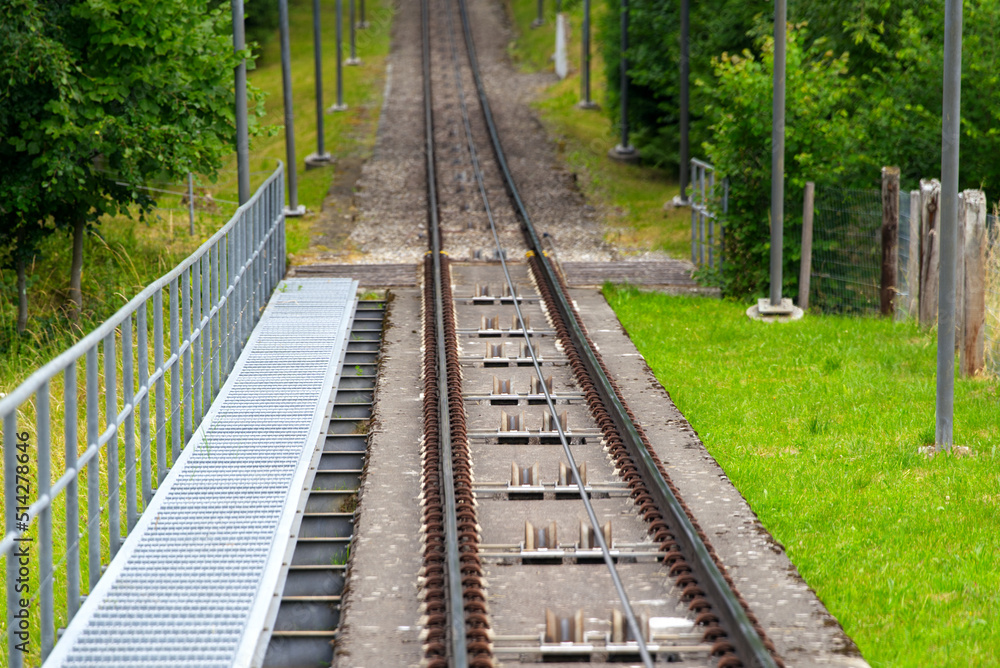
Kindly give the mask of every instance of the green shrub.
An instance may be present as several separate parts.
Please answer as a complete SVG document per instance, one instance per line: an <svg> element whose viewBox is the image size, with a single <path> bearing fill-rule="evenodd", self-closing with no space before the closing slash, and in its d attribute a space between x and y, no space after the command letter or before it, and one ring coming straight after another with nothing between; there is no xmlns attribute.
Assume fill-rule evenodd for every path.
<svg viewBox="0 0 1000 668"><path fill-rule="evenodd" d="M711 140L704 143L704 149L719 174L730 178L729 210L725 217L725 263L721 281L727 295L742 297L762 294L769 284L771 159L773 56L773 37L762 33L756 41L759 57L748 49L737 55L723 54L713 60L713 77L696 81L699 88L707 98L706 113L710 121ZM785 293L790 294L796 288L801 230L800 207L796 207L808 179L817 183L817 188L836 183L843 185L845 179L864 171L865 159L855 148L865 143L864 129L854 123L849 109L860 91L856 79L848 75L848 54L835 55L822 37L804 46L809 37L801 26L789 26L787 44L785 163L786 172L783 271Z"/></svg>

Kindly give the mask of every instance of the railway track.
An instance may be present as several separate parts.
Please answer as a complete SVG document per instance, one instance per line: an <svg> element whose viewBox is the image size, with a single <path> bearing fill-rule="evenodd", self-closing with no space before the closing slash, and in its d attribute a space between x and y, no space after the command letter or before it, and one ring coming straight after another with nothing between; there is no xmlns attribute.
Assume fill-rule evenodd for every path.
<svg viewBox="0 0 1000 668"><path fill-rule="evenodd" d="M423 294L423 438L422 459L423 565L421 575L425 660L429 666L492 666L541 661L602 663L631 660L650 666L659 661L724 667L783 665L665 472L591 341L553 261L546 256L507 163L477 61L466 0L421 0L429 249L425 260ZM492 263L452 261L456 259L493 259Z"/></svg>

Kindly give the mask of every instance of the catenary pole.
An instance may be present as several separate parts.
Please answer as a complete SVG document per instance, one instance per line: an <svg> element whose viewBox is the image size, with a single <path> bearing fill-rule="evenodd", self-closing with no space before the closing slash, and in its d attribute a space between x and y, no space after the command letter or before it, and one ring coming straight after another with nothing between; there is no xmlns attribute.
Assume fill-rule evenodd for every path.
<svg viewBox="0 0 1000 668"><path fill-rule="evenodd" d="M357 57L356 48L356 30L355 7L355 0L348 0L349 4L349 33L350 55L345 64L353 66L361 64L361 60Z"/></svg>
<svg viewBox="0 0 1000 668"><path fill-rule="evenodd" d="M681 202L688 202L686 191L689 177L689 83L690 61L690 0L681 0L680 57L680 151L679 178L680 198Z"/></svg>
<svg viewBox="0 0 1000 668"><path fill-rule="evenodd" d="M336 34L336 103L331 107L331 111L342 111L347 109L346 105L343 101L343 0L336 0L336 20L335 18Z"/></svg>
<svg viewBox="0 0 1000 668"><path fill-rule="evenodd" d="M771 241L770 258L770 305L776 307L780 306L782 299L782 260L783 228L785 104L786 29L787 7L786 0L775 0L774 36L773 99L772 133Z"/></svg>
<svg viewBox="0 0 1000 668"><path fill-rule="evenodd" d="M629 11L628 0L621 0L620 9L620 60L619 64L620 86L620 143L609 152L609 156L616 159L630 161L638 159L638 153L629 141L628 104L628 62L627 55L628 45Z"/></svg>
<svg viewBox="0 0 1000 668"><path fill-rule="evenodd" d="M288 0L279 0L280 43L281 51L283 96L287 169L289 204L285 212L287 216L300 213L298 201L297 182L297 170L294 129L294 116L291 75Z"/></svg>
<svg viewBox="0 0 1000 668"><path fill-rule="evenodd" d="M241 59L235 70L236 126L236 138L238 181L238 200L241 205L249 199L250 195L249 158L249 144L247 110L247 86L246 63L245 59ZM240 52L245 49L245 34L243 4L243 0L231 0L234 51Z"/></svg>
<svg viewBox="0 0 1000 668"><path fill-rule="evenodd" d="M313 0L313 20L314 54L315 88L317 123L317 156L322 156L326 154L325 149L324 120L322 67L322 36L320 19L321 15L320 0Z"/></svg>
<svg viewBox="0 0 1000 668"><path fill-rule="evenodd" d="M584 11L581 42L581 50L582 48L581 61L582 68L581 75L581 101L579 105L582 108L593 108L596 106L591 99L591 84L590 80L591 62L590 42L591 32L590 18L591 10L591 0L583 0Z"/></svg>
<svg viewBox="0 0 1000 668"><path fill-rule="evenodd" d="M945 0L945 30L943 86L941 204L940 213L940 257L936 405L936 421L935 440L937 449L950 451L953 443L956 283L956 263L960 126L962 23L963 0Z"/></svg>

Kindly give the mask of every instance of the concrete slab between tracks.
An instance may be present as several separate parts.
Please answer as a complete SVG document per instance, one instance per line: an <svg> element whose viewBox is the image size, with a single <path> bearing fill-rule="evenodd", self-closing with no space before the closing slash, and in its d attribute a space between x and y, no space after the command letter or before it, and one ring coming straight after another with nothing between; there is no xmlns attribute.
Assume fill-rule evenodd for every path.
<svg viewBox="0 0 1000 668"><path fill-rule="evenodd" d="M421 368L421 295L418 289L393 290L385 329L365 473L362 481L349 572L334 660L335 666L347 668L373 668L377 666L419 666L422 656L418 622L420 618L417 577L421 565L420 450L422 431Z"/></svg>
<svg viewBox="0 0 1000 668"><path fill-rule="evenodd" d="M400 287L411 287L417 285L418 273L420 265L414 264L313 264L292 266L289 271L289 277L349 277L358 280L361 287L369 288Z"/></svg>
<svg viewBox="0 0 1000 668"><path fill-rule="evenodd" d="M594 262L572 261L559 263L568 285L572 287L599 287L606 282L621 284L629 284L670 294L692 294L716 297L720 296L719 288L699 286L692 277L695 266L686 261L674 259L664 260L640 260L609 262Z"/></svg>
<svg viewBox="0 0 1000 668"><path fill-rule="evenodd" d="M609 366L626 399L676 484L736 582L738 588L762 623L789 668L844 666L863 668L867 666L854 644L811 589L801 578L780 544L775 541L711 455L660 384L621 326L616 316L599 290L571 288L571 296L575 301L591 336Z"/></svg>

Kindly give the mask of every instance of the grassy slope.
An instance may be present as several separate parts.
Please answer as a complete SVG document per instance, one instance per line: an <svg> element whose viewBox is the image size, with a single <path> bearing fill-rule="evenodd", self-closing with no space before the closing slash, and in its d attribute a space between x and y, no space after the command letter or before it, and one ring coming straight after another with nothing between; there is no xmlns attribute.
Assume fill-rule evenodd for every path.
<svg viewBox="0 0 1000 668"><path fill-rule="evenodd" d="M29 287L31 303L29 331L25 336L12 335L17 311L13 272L0 272L0 392L7 392L123 305L151 281L165 273L228 220L233 208L220 205L218 213L198 212L195 236L189 236L187 212L159 209L145 222L123 217L107 218L86 242L83 281L86 311L79 327L68 322L63 311L66 299L70 246L70 237L63 235L45 240L40 259L30 272ZM383 72L392 16L390 0L368 0L369 29L358 32L358 52L364 61L361 67L345 68L345 101L352 107L346 112L326 115L326 150L339 157L365 154L373 146L382 93ZM296 135L299 164L316 146L310 4L305 0L293 0L291 9L292 59L296 114ZM250 81L268 93L266 124L282 123L279 41L275 38L268 46L257 70L250 72ZM285 160L283 133L253 141L252 184L255 188L274 168L276 159ZM300 202L317 210L336 172L336 167L299 173ZM57 478L65 468L62 453L62 376L53 382L53 470ZM332 4L324 16L326 104L334 102ZM296 252L308 244L312 218L289 219L288 230L289 252ZM235 160L209 189L217 200L236 199ZM59 497L52 508L57 562L64 555L65 498ZM31 607L31 650L25 665L39 665L39 610L36 602ZM54 594L58 626L64 626L65 588L63 572L56 572ZM6 598L0 596L0 668L7 666ZM32 454L37 446L33 408L28 406L21 416L21 425L31 433ZM102 560L109 559L107 510L101 518ZM87 542L84 536L80 547L84 594L87 589ZM101 503L106 506L106 458L101 456ZM32 565L30 591L39 592L37 560ZM178 207L177 198L165 198L161 206ZM86 519L85 493L81 493L81 521ZM0 590L4 589L5 573L0 570ZM124 453L119 452L119 463L124 467ZM86 433L84 424L79 425L78 434ZM105 424L102 408L99 423Z"/></svg>
<svg viewBox="0 0 1000 668"><path fill-rule="evenodd" d="M580 32L582 28L582 4L577 3L568 13L570 24L569 54L570 74L565 80L552 84L540 93L536 108L550 133L559 143L561 152L569 167L580 176L583 189L593 201L601 204L609 222L608 239L623 248L664 250L675 257L685 258L690 252L688 209L664 212L663 204L678 193L675 176L657 168L630 166L608 159L607 152L618 140L604 110L580 110L576 105L580 98ZM549 14L545 25L537 29L529 27L537 12L535 0L508 0L508 8L519 36L509 52L520 66L530 71L552 71L551 55L555 44L553 14ZM600 104L604 99L603 63L592 35L592 99ZM594 16L604 11L604 4L594 2Z"/></svg>
<svg viewBox="0 0 1000 668"><path fill-rule="evenodd" d="M916 449L933 441L936 338L912 324L829 316L809 316L798 324L766 326L745 318L742 305L705 299L673 297L608 288L609 301L663 385L766 526L787 549L796 566L874 666L983 666L1000 664L1000 478L996 447L1000 445L998 383L994 380L959 380L955 400L955 440L977 453L971 459L942 456L929 460Z"/></svg>

